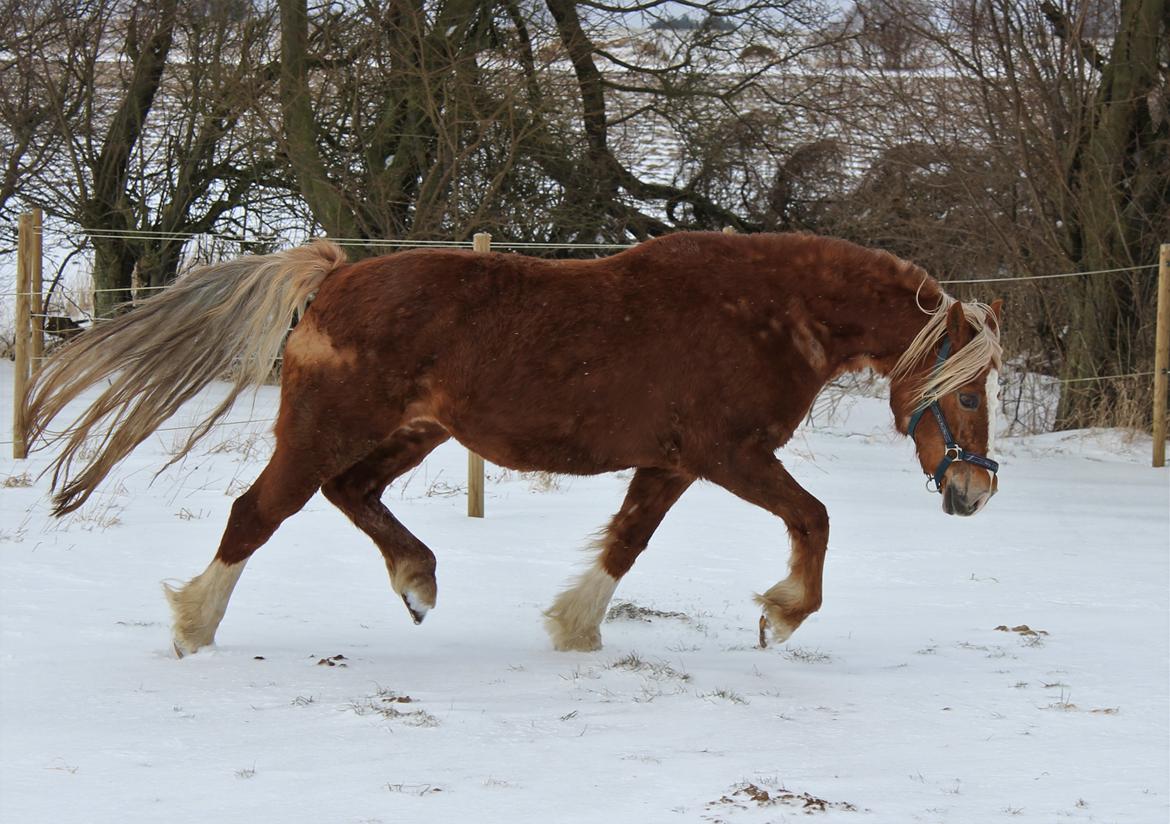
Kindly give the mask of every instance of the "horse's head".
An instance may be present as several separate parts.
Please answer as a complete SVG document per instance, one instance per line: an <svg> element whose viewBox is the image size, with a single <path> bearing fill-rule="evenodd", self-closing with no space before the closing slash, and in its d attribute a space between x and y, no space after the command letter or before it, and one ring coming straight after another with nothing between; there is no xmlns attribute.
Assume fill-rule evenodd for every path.
<svg viewBox="0 0 1170 824"><path fill-rule="evenodd" d="M998 373L1001 357L999 326L1002 301L997 300L990 305L953 302L939 307L895 367L891 381L891 404L899 430L913 438L921 465L928 478L928 486L942 494L942 507L947 514L971 515L981 510L997 490L997 463L992 459L998 402Z"/></svg>

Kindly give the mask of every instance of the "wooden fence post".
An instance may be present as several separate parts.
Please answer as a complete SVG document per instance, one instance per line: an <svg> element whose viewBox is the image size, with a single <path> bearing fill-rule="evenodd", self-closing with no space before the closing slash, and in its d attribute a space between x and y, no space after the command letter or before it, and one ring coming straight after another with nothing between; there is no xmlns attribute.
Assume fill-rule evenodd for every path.
<svg viewBox="0 0 1170 824"><path fill-rule="evenodd" d="M44 349L43 261L43 214L40 208L29 210L32 216L30 266L30 318L31 324L30 367L33 372L39 368Z"/></svg>
<svg viewBox="0 0 1170 824"><path fill-rule="evenodd" d="M32 341L32 306L33 272L40 269L39 260L34 267L33 258L40 243L34 243L34 235L39 235L39 211L21 213L18 225L18 238L14 342L13 427L13 459L23 459L27 458L27 432L22 407L31 371Z"/></svg>
<svg viewBox="0 0 1170 824"><path fill-rule="evenodd" d="M484 495L485 473L484 461L482 457L469 450L468 455L468 488L467 513L469 517L484 518ZM487 233L476 233L473 237L474 251L481 253L490 253L491 235Z"/></svg>
<svg viewBox="0 0 1170 824"><path fill-rule="evenodd" d="M1154 374L1153 427L1153 467L1163 467L1165 462L1168 371L1170 371L1170 242L1160 246L1156 327L1156 341Z"/></svg>

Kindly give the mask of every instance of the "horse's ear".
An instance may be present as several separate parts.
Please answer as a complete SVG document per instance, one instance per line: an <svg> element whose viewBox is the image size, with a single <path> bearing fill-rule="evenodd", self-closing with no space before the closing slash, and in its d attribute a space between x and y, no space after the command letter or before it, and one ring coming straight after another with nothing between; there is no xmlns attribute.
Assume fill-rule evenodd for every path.
<svg viewBox="0 0 1170 824"><path fill-rule="evenodd" d="M952 343L953 351L957 351L967 344L973 336L973 330L966 318L964 308L961 302L956 301L948 308L947 323L948 334Z"/></svg>
<svg viewBox="0 0 1170 824"><path fill-rule="evenodd" d="M996 331L1000 331L1002 328L1002 310L1003 302L1002 298L997 298L992 301L990 308L994 318Z"/></svg>

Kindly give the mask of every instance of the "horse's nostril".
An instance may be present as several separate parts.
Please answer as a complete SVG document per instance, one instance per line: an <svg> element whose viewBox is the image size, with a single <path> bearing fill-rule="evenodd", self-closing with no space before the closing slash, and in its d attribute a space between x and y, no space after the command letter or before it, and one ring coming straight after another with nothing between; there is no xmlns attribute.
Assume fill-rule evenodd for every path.
<svg viewBox="0 0 1170 824"><path fill-rule="evenodd" d="M961 516L970 516L979 511L989 497L989 493L982 493L972 501L967 495L966 491L953 484L949 484L944 491L943 498L943 509L946 514Z"/></svg>

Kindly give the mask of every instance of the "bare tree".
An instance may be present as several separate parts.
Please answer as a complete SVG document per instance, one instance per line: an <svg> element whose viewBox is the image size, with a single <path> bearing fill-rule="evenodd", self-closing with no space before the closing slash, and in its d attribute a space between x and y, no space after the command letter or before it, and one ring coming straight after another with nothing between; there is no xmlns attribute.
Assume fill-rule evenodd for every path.
<svg viewBox="0 0 1170 824"><path fill-rule="evenodd" d="M1170 68L1166 59L1170 46L1170 3L1165 0L1129 0L1121 3L1120 19L1107 56L1102 62L1091 40L1082 36L1086 16L1046 1L1040 5L1066 48L1073 53L1091 81L1076 113L1080 132L1071 143L1062 189L1068 194L1061 204L1059 242L1070 258L1090 270L1151 263L1159 244L1170 238ZM1088 378L1117 371L1127 372L1153 365L1154 278L1129 275L1088 278L1075 283L1073 332L1064 340L1065 377ZM1059 416L1064 424L1074 424L1090 418L1100 407L1116 400L1114 385L1103 381L1083 391L1067 392Z"/></svg>
<svg viewBox="0 0 1170 824"><path fill-rule="evenodd" d="M850 63L886 70L905 70L922 68L931 62L930 38L926 35L933 27L935 5L921 0L858 0L846 14L844 22L844 31L852 36L849 40Z"/></svg>
<svg viewBox="0 0 1170 824"><path fill-rule="evenodd" d="M538 193L538 182L533 180L528 147L535 124L515 87L520 74L513 47L525 47L504 8L477 0L452 0L428 5L404 0L308 10L305 0L281 0L281 141L305 201L324 230L337 238L464 237L476 227L504 221L512 203Z"/></svg>
<svg viewBox="0 0 1170 824"><path fill-rule="evenodd" d="M584 143L578 180L561 180L594 215L595 225L582 225L581 236L613 230L639 237L680 228L715 228L725 225L757 230L767 224L752 206L772 187L785 153L808 139L782 136L786 118L804 118L818 107L809 91L820 83L801 62L825 47L828 10L812 2L686 3L700 22L677 31L665 26L658 38L631 39L632 15L669 15L678 4L648 2L627 6L547 0L562 47L571 62L577 84ZM681 150L669 175L645 175L646 163L629 149L649 133L652 141L678 144ZM766 135L751 152L740 138L751 134Z"/></svg>
<svg viewBox="0 0 1170 824"><path fill-rule="evenodd" d="M871 140L880 149L850 203L852 213L876 218L902 239L891 245L954 278L990 273L1021 274L1108 270L1150 264L1170 232L1170 121L1167 117L1170 4L1163 0L1126 0L1115 8L1103 0L1016 3L1008 0L959 0L915 28L945 70L915 74L876 72L863 76L864 91L884 110L869 118ZM1010 287L1012 349L1070 382L1063 393L1059 421L1062 426L1121 420L1119 405L1148 393L1147 382L1097 379L1152 369L1154 281L1149 270L1128 271ZM1126 409L1126 422L1137 423L1148 416L1148 403ZM885 3L891 15L902 7L902 0L871 0Z"/></svg>
<svg viewBox="0 0 1170 824"><path fill-rule="evenodd" d="M281 0L283 138L305 197L320 223L332 234L350 237L464 235L479 226L501 225L536 239L583 240L639 238L681 227L762 226L719 199L725 186L745 186L739 179L757 173L759 156L726 164L707 163L689 148L719 123L729 128L777 99L769 76L780 66L798 61L822 42L818 36L786 30L824 13L809 2L687 3L700 21L683 30L646 28L676 6L653 0L625 7L549 0L542 6L513 1L455 0L426 5L403 1L310 13L304 0Z"/></svg>
<svg viewBox="0 0 1170 824"><path fill-rule="evenodd" d="M122 0L86 0L80 5L62 0L41 0L27 6L17 25L23 37L37 36L37 47L19 53L16 71L30 82L30 92L53 116L32 144L43 160L15 195L80 228L94 248L95 309L103 315L130 298L134 273L143 285L159 285L174 276L188 234L207 231L240 205L248 189L276 169L270 153L265 157L260 133L246 135L240 121L276 79L262 64L272 22L271 16L235 0L155 0L146 4Z"/></svg>
<svg viewBox="0 0 1170 824"><path fill-rule="evenodd" d="M39 174L54 151L53 130L57 115L39 93L38 80L29 70L44 42L51 39L55 20L41 16L36 5L20 0L5 0L0 6L0 17L10 22L0 30L0 220L8 224L13 218L9 205L22 181Z"/></svg>

